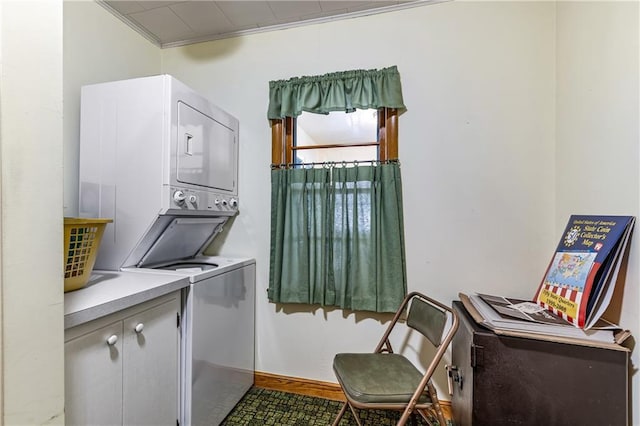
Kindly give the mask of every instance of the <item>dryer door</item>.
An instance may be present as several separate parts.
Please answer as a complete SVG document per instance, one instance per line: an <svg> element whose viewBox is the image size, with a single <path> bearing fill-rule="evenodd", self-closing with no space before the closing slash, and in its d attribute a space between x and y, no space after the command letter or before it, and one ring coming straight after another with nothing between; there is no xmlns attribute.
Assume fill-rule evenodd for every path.
<svg viewBox="0 0 640 426"><path fill-rule="evenodd" d="M177 180L182 183L196 185L215 190L229 192L235 195L236 187L237 165L237 136L234 131L210 117L182 102L178 102Z"/></svg>
<svg viewBox="0 0 640 426"><path fill-rule="evenodd" d="M159 236L144 255L137 265L139 267L151 267L165 262L169 262L182 259L187 259L195 257L200 251L205 249L213 239L222 229L222 227L226 221L226 218L215 217L213 218L174 218L164 231Z"/></svg>

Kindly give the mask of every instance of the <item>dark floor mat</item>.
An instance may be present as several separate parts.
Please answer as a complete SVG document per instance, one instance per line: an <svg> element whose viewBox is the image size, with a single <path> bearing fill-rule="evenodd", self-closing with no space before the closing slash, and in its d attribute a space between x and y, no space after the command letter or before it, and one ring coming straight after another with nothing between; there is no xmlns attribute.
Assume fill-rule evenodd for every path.
<svg viewBox="0 0 640 426"><path fill-rule="evenodd" d="M325 399L257 388L252 387L225 420L221 425L226 426L290 425L295 426L320 425L324 426L331 425L343 403ZM400 416L400 412L372 410L362 410L358 413L363 424L369 426L391 426L396 424ZM348 410L339 425L346 426L357 425ZM419 425L427 424L418 416L414 424Z"/></svg>

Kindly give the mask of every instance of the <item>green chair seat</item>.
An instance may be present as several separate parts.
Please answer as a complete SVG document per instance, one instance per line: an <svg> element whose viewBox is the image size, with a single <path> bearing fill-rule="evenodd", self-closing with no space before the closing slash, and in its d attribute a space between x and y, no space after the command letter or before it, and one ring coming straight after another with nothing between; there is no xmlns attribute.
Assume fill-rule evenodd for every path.
<svg viewBox="0 0 640 426"><path fill-rule="evenodd" d="M333 366L336 375L348 397L361 404L405 404L409 402L413 394L418 387L423 375L410 361L400 354L376 353L340 353L335 356ZM423 393L418 403L430 403L431 401L427 393Z"/></svg>

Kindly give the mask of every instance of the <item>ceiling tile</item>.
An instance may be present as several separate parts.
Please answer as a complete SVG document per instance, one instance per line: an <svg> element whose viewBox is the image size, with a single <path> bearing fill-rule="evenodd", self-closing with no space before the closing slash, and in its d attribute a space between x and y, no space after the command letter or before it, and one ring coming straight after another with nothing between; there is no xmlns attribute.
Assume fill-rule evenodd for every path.
<svg viewBox="0 0 640 426"><path fill-rule="evenodd" d="M366 5L370 5L372 3L369 1L320 1L320 5L323 11L346 10L350 8L362 6Z"/></svg>
<svg viewBox="0 0 640 426"><path fill-rule="evenodd" d="M293 18L298 18L303 16L323 12L318 1L269 1L268 3L275 16L279 21L286 20Z"/></svg>
<svg viewBox="0 0 640 426"><path fill-rule="evenodd" d="M175 1L177 0L169 1L158 1L144 0L140 0L139 2L142 7L144 7L145 10L149 10L162 7L168 7L168 6L176 4L181 3L181 1Z"/></svg>
<svg viewBox="0 0 640 426"><path fill-rule="evenodd" d="M106 1L107 4L122 14L125 15L132 13L143 11L146 9L136 1Z"/></svg>
<svg viewBox="0 0 640 426"><path fill-rule="evenodd" d="M313 20L327 20L340 19L341 15L356 16L390 11L398 7L407 7L408 3L419 6L441 1L439 0L370 0L366 1L318 0L186 0L160 1L140 0L136 1L122 0L95 0L121 19L130 22L132 26L151 39L155 39L161 47L182 45L236 35L244 32L263 31L271 27L282 28L282 25Z"/></svg>
<svg viewBox="0 0 640 426"><path fill-rule="evenodd" d="M167 7L162 7L132 14L128 16L137 22L153 34L163 43L185 39L198 35L186 25L172 10Z"/></svg>
<svg viewBox="0 0 640 426"><path fill-rule="evenodd" d="M399 1L376 1L374 2L368 2L364 4L358 5L354 5L348 8L349 12L363 11L364 10L375 9L393 6L397 6Z"/></svg>
<svg viewBox="0 0 640 426"><path fill-rule="evenodd" d="M170 6L170 9L174 11L191 29L200 34L220 34L230 32L235 30L234 26L214 2L202 2L184 2Z"/></svg>
<svg viewBox="0 0 640 426"><path fill-rule="evenodd" d="M378 1L320 1L323 12L299 17L300 21L315 19L333 17L339 17L342 15L347 15L356 12L360 12L368 10L377 9L388 6L390 2L391 4L396 2Z"/></svg>
<svg viewBox="0 0 640 426"><path fill-rule="evenodd" d="M235 25L241 27L254 26L263 26L267 24L272 24L278 21L266 1L215 1L216 5L220 8L228 19Z"/></svg>

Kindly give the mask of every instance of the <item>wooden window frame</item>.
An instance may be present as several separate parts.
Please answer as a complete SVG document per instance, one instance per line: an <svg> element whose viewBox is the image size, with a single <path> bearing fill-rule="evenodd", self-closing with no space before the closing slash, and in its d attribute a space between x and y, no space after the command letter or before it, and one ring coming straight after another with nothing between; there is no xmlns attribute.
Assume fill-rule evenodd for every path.
<svg viewBox="0 0 640 426"><path fill-rule="evenodd" d="M311 147L295 147L295 133L296 119L293 117L286 117L282 119L274 119L270 120L272 133L272 167L276 168L286 165L290 165L294 163L295 151L301 149L311 149L334 148L361 146L378 146L378 160L383 161L398 160L398 110L396 109L383 107L378 109L378 119L377 128L378 140L375 142L369 142L358 144L338 144L314 145Z"/></svg>

